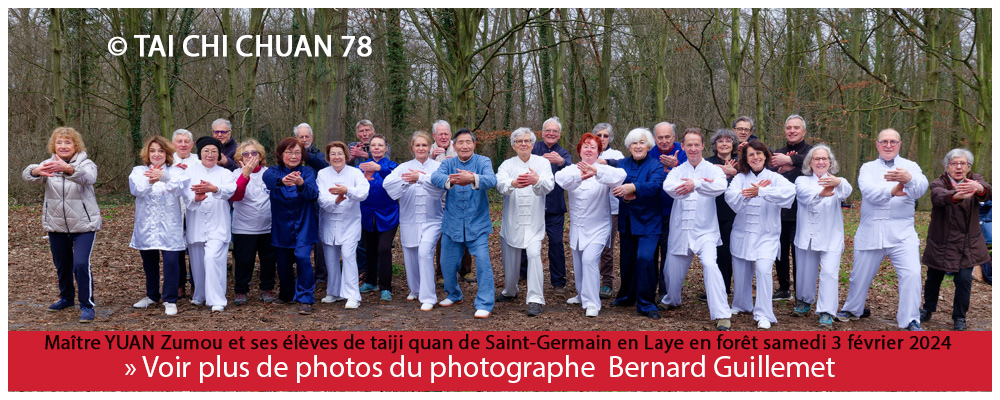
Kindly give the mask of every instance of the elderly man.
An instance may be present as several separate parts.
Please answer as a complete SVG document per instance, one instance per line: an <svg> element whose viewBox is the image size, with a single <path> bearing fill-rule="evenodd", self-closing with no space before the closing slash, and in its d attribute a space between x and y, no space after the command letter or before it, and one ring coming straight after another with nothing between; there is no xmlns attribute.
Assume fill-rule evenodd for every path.
<svg viewBox="0 0 1000 400"><path fill-rule="evenodd" d="M657 160L663 165L664 173L668 174L672 169L687 161L687 156L680 143L675 142L675 124L664 121L658 123L654 126L653 133L656 145L650 150L649 154L652 159ZM659 238L655 260L657 267L657 279L659 291L659 299L667 294L666 278L662 274L664 265L667 260L667 247L670 223L670 216L674 200L671 196L661 196L662 205L661 216L663 230Z"/></svg>
<svg viewBox="0 0 1000 400"><path fill-rule="evenodd" d="M224 148L220 149L222 153L217 164L231 171L241 167L235 160L235 153L237 149L237 143L232 135L232 125L230 121L222 118L220 118L212 122L212 136L221 142Z"/></svg>
<svg viewBox="0 0 1000 400"><path fill-rule="evenodd" d="M302 122L293 129L293 136L302 143L309 155L306 162L307 165L313 168L316 173L330 165L325 160L325 155L314 145L314 135L311 127L308 123ZM325 260L322 241L313 245L313 251L315 259L315 265L321 266L325 266ZM315 268L315 277L317 285L325 284L327 279L327 273L326 268Z"/></svg>
<svg viewBox="0 0 1000 400"><path fill-rule="evenodd" d="M545 197L545 218L546 234L548 241L548 255L550 278L550 282L557 296L565 297L566 271L565 254L563 240L565 216L567 209L564 189L556 185ZM572 164L570 153L558 143L561 136L561 123L557 117L553 117L546 120L543 124L542 141L535 143L531 153L545 158L551 165L551 173L553 174ZM521 277L527 277L527 253L521 251Z"/></svg>
<svg viewBox="0 0 1000 400"><path fill-rule="evenodd" d="M753 120L747 116L740 116L733 122L732 127L733 130L736 135L740 145L751 140L760 140L755 133L755 128Z"/></svg>
<svg viewBox="0 0 1000 400"><path fill-rule="evenodd" d="M488 239L493 230L488 201L487 191L497 185L490 158L475 154L475 135L467 129L457 131L454 138L457 156L444 161L431 176L431 181L434 185L447 191L442 228L442 267L447 297L438 304L444 308L464 301L457 279L457 272L462 254L467 248L475 258L478 291L474 302L476 318L489 318L494 306L495 288Z"/></svg>
<svg viewBox="0 0 1000 400"><path fill-rule="evenodd" d="M173 154L174 165L184 170L193 165L200 164L200 160L197 153L192 151L195 144L192 133L185 129L178 129L173 132L172 139L172 143L177 151ZM189 282L192 286L192 292L194 289L194 281L190 279L189 268L189 262L185 261L187 255L187 251L183 250L179 257L180 262L179 275L178 299L185 297L185 282ZM186 215L186 209L182 201L180 205L182 216Z"/></svg>
<svg viewBox="0 0 1000 400"><path fill-rule="evenodd" d="M808 152L812 147L804 139L807 131L804 117L794 114L786 118L784 126L786 141L786 146L775 150L770 168L783 176L790 182L794 182L802 173L803 160ZM774 293L773 300L791 300L790 285L790 274L794 275L794 250L792 246L795 236L797 207L794 201L791 208L782 208L781 213L781 227L779 257L775 265L775 269L778 279L779 287Z"/></svg>
<svg viewBox="0 0 1000 400"><path fill-rule="evenodd" d="M350 150L350 161L347 163L352 166L357 167L372 157L369 148L369 143L371 139L376 133L375 129L371 120L363 119L356 123L356 136L359 141L349 143L348 146ZM391 146L388 146L386 153L384 157L391 160Z"/></svg>
<svg viewBox="0 0 1000 400"><path fill-rule="evenodd" d="M438 162L442 162L447 159L457 156L454 145L450 124L446 121L442 120L438 120L432 124L432 137L434 140L430 148L430 157ZM471 273L472 258L470 254L467 250L462 258L461 268L458 273L468 282L474 282L475 278ZM440 239L436 247L435 256L436 273L439 279L441 277L440 262L440 256L441 248Z"/></svg>
<svg viewBox="0 0 1000 400"><path fill-rule="evenodd" d="M854 261L847 298L836 318L840 321L856 320L862 316L870 285L884 257L888 256L894 267L898 278L899 299L896 318L899 328L917 331L922 330L920 324L921 268L919 250L920 242L914 227L915 202L928 190L929 183L917 164L898 155L902 143L900 134L892 129L885 129L879 133L877 140L878 159L863 164L859 173L858 184L862 197L860 222L854 238Z"/></svg>

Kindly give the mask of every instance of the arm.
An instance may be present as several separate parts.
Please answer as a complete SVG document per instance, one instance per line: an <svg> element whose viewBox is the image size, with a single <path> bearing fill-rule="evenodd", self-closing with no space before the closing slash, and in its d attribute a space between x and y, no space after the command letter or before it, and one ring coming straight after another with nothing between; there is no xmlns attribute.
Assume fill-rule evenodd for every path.
<svg viewBox="0 0 1000 400"><path fill-rule="evenodd" d="M395 168L385 179L383 182L383 187L390 198L394 200L399 200L405 192L410 186L409 182L403 181L402 176L404 168Z"/></svg>
<svg viewBox="0 0 1000 400"><path fill-rule="evenodd" d="M601 184L612 188L621 185L627 177L627 173L622 169L612 167L604 165L595 165L597 172L594 178Z"/></svg>
<svg viewBox="0 0 1000 400"><path fill-rule="evenodd" d="M554 176L550 168L540 168L535 170L539 177L538 181L532 186L533 191L536 195L543 196L550 192L554 189L555 183Z"/></svg>
<svg viewBox="0 0 1000 400"><path fill-rule="evenodd" d="M824 198L819 195L823 188L821 185L809 183L810 177L808 176L800 176L795 180L796 198L800 207L808 207L812 209L820 204ZM843 179L842 182L847 180Z"/></svg>
<svg viewBox="0 0 1000 400"><path fill-rule="evenodd" d="M235 193L236 187L236 177L231 174L225 176L224 180L218 186L218 191L209 196L221 200L228 200Z"/></svg>
<svg viewBox="0 0 1000 400"><path fill-rule="evenodd" d="M431 174L431 184L439 188L444 190L448 190L451 186L446 184L448 184L448 168L446 167L447 159Z"/></svg>
<svg viewBox="0 0 1000 400"><path fill-rule="evenodd" d="M516 189L512 186L515 177L511 175L510 168L510 164L508 161L504 161L500 166L496 174L496 190L502 195L507 195L513 192Z"/></svg>
<svg viewBox="0 0 1000 400"><path fill-rule="evenodd" d="M840 184L836 187L835 191L835 195L839 200L843 201L847 199L853 192L853 188L846 178L841 178Z"/></svg>
<svg viewBox="0 0 1000 400"><path fill-rule="evenodd" d="M734 212L739 213L743 212L744 208L748 203L747 199L743 196L742 191L745 179L747 174L743 173L739 173L734 177L732 182L729 185L724 194L726 202Z"/></svg>
<svg viewBox="0 0 1000 400"><path fill-rule="evenodd" d="M975 180L981 184L984 188L984 192L980 195L978 192L975 197L977 201L984 202L992 199L992 192L991 185L985 181L985 179L981 176L976 176Z"/></svg>
<svg viewBox="0 0 1000 400"><path fill-rule="evenodd" d="M141 197L146 195L152 190L152 186L149 182L149 178L144 175L145 170L143 166L135 166L128 177L130 193L136 197Z"/></svg>
<svg viewBox="0 0 1000 400"><path fill-rule="evenodd" d="M332 183L328 182L326 175L321 173L316 178L318 193L317 202L320 208L325 211L331 213L337 213L342 212L339 208L339 206L336 202L336 196L329 192L329 189L333 186Z"/></svg>
<svg viewBox="0 0 1000 400"><path fill-rule="evenodd" d="M867 164L863 164L860 170L858 178L858 185L863 199L871 202L875 204L879 204L887 202L892 198L891 189L895 186L895 182L886 182L882 176L871 176L877 173Z"/></svg>
<svg viewBox="0 0 1000 400"><path fill-rule="evenodd" d="M243 200L250 179L243 176L241 171L234 171L234 173L237 177L236 184L236 188L233 195L230 199L235 202Z"/></svg>
<svg viewBox="0 0 1000 400"><path fill-rule="evenodd" d="M316 172L310 167L301 169L301 175L303 179L303 184L299 187L300 195L306 200L316 200L318 197L318 189L316 181Z"/></svg>
<svg viewBox="0 0 1000 400"><path fill-rule="evenodd" d="M928 188L929 183L926 177L916 163L913 163L913 168L908 170L911 175L911 180L903 185L903 191L908 198L915 201L925 194Z"/></svg>
<svg viewBox="0 0 1000 400"><path fill-rule="evenodd" d="M704 196L709 197L716 197L725 193L728 183L725 174L720 167L712 164L711 175L712 183L702 179L695 180L695 191Z"/></svg>
<svg viewBox="0 0 1000 400"><path fill-rule="evenodd" d="M790 208L794 202L796 191L795 186L785 178L779 174L775 173L771 178L772 182L770 185L760 188L758 193L763 200L777 204L782 208Z"/></svg>
<svg viewBox="0 0 1000 400"><path fill-rule="evenodd" d="M662 190L663 183L666 177L666 173L663 171L662 164L656 163L655 167L650 175L648 180L644 182L633 182L636 188L636 196L638 197L651 196ZM653 162L658 160L649 160Z"/></svg>
<svg viewBox="0 0 1000 400"><path fill-rule="evenodd" d="M41 162L36 164L31 164L26 167L22 172L22 179L28 182L36 183L40 183L44 182L46 177L42 176L34 175L32 171L40 166L41 166Z"/></svg>
<svg viewBox="0 0 1000 400"><path fill-rule="evenodd" d="M97 168L95 163L89 159L82 162L79 166L74 166L74 174L65 177L67 179L84 186L96 184L97 174Z"/></svg>
<svg viewBox="0 0 1000 400"><path fill-rule="evenodd" d="M479 189L486 190L493 188L497 185L497 178L493 171L491 160L484 156L480 156L479 166L480 172L477 173L477 177Z"/></svg>
<svg viewBox="0 0 1000 400"><path fill-rule="evenodd" d="M931 201L933 206L938 207L947 207L956 204L953 200L953 197L956 192L956 189L948 189L941 179L936 179L928 186L931 193Z"/></svg>
<svg viewBox="0 0 1000 400"><path fill-rule="evenodd" d="M672 169L670 173L668 173L666 178L663 182L662 188L666 194L676 199L680 199L688 197L690 193L683 195L678 194L677 190L680 185L684 183L681 179L680 173L676 172L679 169Z"/></svg>
<svg viewBox="0 0 1000 400"><path fill-rule="evenodd" d="M581 175L578 168L565 168L556 172L554 176L554 182L565 190L576 190L582 183Z"/></svg>

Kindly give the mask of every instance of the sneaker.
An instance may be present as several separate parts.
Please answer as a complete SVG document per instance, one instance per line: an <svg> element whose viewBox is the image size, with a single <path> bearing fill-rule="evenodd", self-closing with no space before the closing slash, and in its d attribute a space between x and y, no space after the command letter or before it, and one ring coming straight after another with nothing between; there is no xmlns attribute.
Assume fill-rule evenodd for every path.
<svg viewBox="0 0 1000 400"><path fill-rule="evenodd" d="M471 272L464 275L463 278L467 283L475 283L477 282L475 274Z"/></svg>
<svg viewBox="0 0 1000 400"><path fill-rule="evenodd" d="M190 302L192 304L198 306L204 305L205 304L204 300L199 300L191 299Z"/></svg>
<svg viewBox="0 0 1000 400"><path fill-rule="evenodd" d="M584 314L588 317L597 317L599 313L599 311L597 307L593 306L586 308L586 314Z"/></svg>
<svg viewBox="0 0 1000 400"><path fill-rule="evenodd" d="M822 313L819 318L819 327L826 329L832 329L833 325L833 316L828 313Z"/></svg>
<svg viewBox="0 0 1000 400"><path fill-rule="evenodd" d="M476 311L474 315L475 318L482 319L489 318L490 314L491 314L490 311L484 310L476 310Z"/></svg>
<svg viewBox="0 0 1000 400"><path fill-rule="evenodd" d="M359 308L360 302L355 300L347 300L347 301L344 308L347 309L355 309Z"/></svg>
<svg viewBox="0 0 1000 400"><path fill-rule="evenodd" d="M212 306L211 309L212 313L218 313L224 311L224 306L220 305L214 305L216 306Z"/></svg>
<svg viewBox="0 0 1000 400"><path fill-rule="evenodd" d="M516 297L517 296L507 296L502 293L501 293L495 298L495 302L509 302L513 301Z"/></svg>
<svg viewBox="0 0 1000 400"><path fill-rule="evenodd" d="M798 301L792 313L792 316L797 317L804 317L811 309L811 305L803 301Z"/></svg>
<svg viewBox="0 0 1000 400"><path fill-rule="evenodd" d="M707 293L704 293L704 292L699 295L699 300L708 302L707 301Z"/></svg>
<svg viewBox="0 0 1000 400"><path fill-rule="evenodd" d="M338 296L328 295L321 300L324 303L333 303L346 300L346 298Z"/></svg>
<svg viewBox="0 0 1000 400"><path fill-rule="evenodd" d="M836 314L836 319L841 322L855 321L859 319L859 317L849 312L845 311L841 311Z"/></svg>
<svg viewBox="0 0 1000 400"><path fill-rule="evenodd" d="M865 308L863 311L862 316L861 314L860 318L867 318L871 316L870 308Z"/></svg>
<svg viewBox="0 0 1000 400"><path fill-rule="evenodd" d="M730 319L726 318L725 319L721 319L717 320L716 326L716 330L721 331L729 331L731 328L731 323Z"/></svg>
<svg viewBox="0 0 1000 400"><path fill-rule="evenodd" d="M758 321L758 329L769 329L771 328L771 324L768 320L764 319Z"/></svg>
<svg viewBox="0 0 1000 400"><path fill-rule="evenodd" d="M790 300L792 299L791 294L789 290L779 290L774 293L773 297L773 301L784 300Z"/></svg>
<svg viewBox="0 0 1000 400"><path fill-rule="evenodd" d="M95 318L95 310L91 307L81 307L81 313L79 319L79 323L92 323Z"/></svg>
<svg viewBox="0 0 1000 400"><path fill-rule="evenodd" d="M301 303L298 308L298 313L301 315L310 315L312 312L312 305L310 304L305 303Z"/></svg>
<svg viewBox="0 0 1000 400"><path fill-rule="evenodd" d="M246 294L239 294L239 293L235 295L234 304L234 305L239 306L245 305L246 304L248 299Z"/></svg>
<svg viewBox="0 0 1000 400"><path fill-rule="evenodd" d="M423 303L421 306L420 310L423 311L429 311L433 310L434 306L434 304L430 303Z"/></svg>
<svg viewBox="0 0 1000 400"><path fill-rule="evenodd" d="M964 318L955 318L954 321L954 330L957 331L965 331L969 328L967 328L966 319Z"/></svg>
<svg viewBox="0 0 1000 400"><path fill-rule="evenodd" d="M566 301L566 303L572 305L581 304L581 301L578 295L573 297L569 298Z"/></svg>
<svg viewBox="0 0 1000 400"><path fill-rule="evenodd" d="M647 312L645 315L651 319L656 320L657 320L661 319L661 315L659 314L658 310L654 310Z"/></svg>
<svg viewBox="0 0 1000 400"><path fill-rule="evenodd" d="M439 306L443 307L447 307L451 306L455 304L459 304L463 302L463 300L454 301L448 298L446 298L438 303Z"/></svg>
<svg viewBox="0 0 1000 400"><path fill-rule="evenodd" d="M265 303L271 303L275 301L277 297L276 294L272 291L262 291L260 294L260 300Z"/></svg>
<svg viewBox="0 0 1000 400"><path fill-rule="evenodd" d="M912 320L909 324L904 330L911 331L925 331L920 326L919 322L916 320Z"/></svg>
<svg viewBox="0 0 1000 400"><path fill-rule="evenodd" d="M919 310L920 316L920 322L926 322L930 321L933 313L922 308Z"/></svg>
<svg viewBox="0 0 1000 400"><path fill-rule="evenodd" d="M133 307L137 309L144 309L151 305L155 304L157 302L152 300L148 297L144 297L144 298L133 304Z"/></svg>
<svg viewBox="0 0 1000 400"><path fill-rule="evenodd" d="M556 287L553 289L553 293L556 297L561 298L566 298L566 292L565 287L559 286L561 287Z"/></svg>
<svg viewBox="0 0 1000 400"><path fill-rule="evenodd" d="M533 302L532 302L528 304L527 315L530 316L537 316L541 314L542 313L542 309L541 304Z"/></svg>
<svg viewBox="0 0 1000 400"><path fill-rule="evenodd" d="M378 290L378 287L374 285L367 283L365 283L360 286L360 293L365 293L374 292Z"/></svg>
<svg viewBox="0 0 1000 400"><path fill-rule="evenodd" d="M165 313L165 315L169 316L173 316L177 314L177 308L176 303L164 303Z"/></svg>
<svg viewBox="0 0 1000 400"><path fill-rule="evenodd" d="M380 299L381 301L385 301L387 302L392 300L392 296L390 291L388 290L382 290L381 292Z"/></svg>
<svg viewBox="0 0 1000 400"><path fill-rule="evenodd" d="M47 307L47 311L54 312L59 311L66 308L74 306L74 302L70 300L61 299Z"/></svg>
<svg viewBox="0 0 1000 400"><path fill-rule="evenodd" d="M418 295L413 293L410 293L406 298L407 301L413 301L417 299L418 297Z"/></svg>
<svg viewBox="0 0 1000 400"><path fill-rule="evenodd" d="M612 296L612 288L609 286L603 286L600 288L599 297L602 299L610 299Z"/></svg>

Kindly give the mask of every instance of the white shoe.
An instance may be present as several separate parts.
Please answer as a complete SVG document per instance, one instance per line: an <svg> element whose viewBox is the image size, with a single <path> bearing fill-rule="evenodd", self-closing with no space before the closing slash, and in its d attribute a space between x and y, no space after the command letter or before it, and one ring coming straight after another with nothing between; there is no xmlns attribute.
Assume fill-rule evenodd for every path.
<svg viewBox="0 0 1000 400"><path fill-rule="evenodd" d="M177 314L177 307L175 303L164 303L165 310L165 314L169 316L173 316Z"/></svg>
<svg viewBox="0 0 1000 400"><path fill-rule="evenodd" d="M347 300L347 302L345 305L345 309L356 309L359 307L360 303L359 301L353 300Z"/></svg>
<svg viewBox="0 0 1000 400"><path fill-rule="evenodd" d="M739 310L735 309L730 309L731 316L735 316L739 314L740 312Z"/></svg>
<svg viewBox="0 0 1000 400"><path fill-rule="evenodd" d="M220 312L224 311L224 306L220 305L216 305L211 307L211 311L214 313Z"/></svg>
<svg viewBox="0 0 1000 400"><path fill-rule="evenodd" d="M413 301L417 299L418 297L416 294L410 293L406 298L407 301Z"/></svg>
<svg viewBox="0 0 1000 400"><path fill-rule="evenodd" d="M151 305L155 304L156 302L152 300L148 297L144 297L144 298L140 300L133 305L134 308L140 309L144 309Z"/></svg>
<svg viewBox="0 0 1000 400"><path fill-rule="evenodd" d="M447 298L438 303L439 306L444 307L448 307L458 303L460 303Z"/></svg>
<svg viewBox="0 0 1000 400"><path fill-rule="evenodd" d="M339 296L328 295L322 299L321 302L326 303L333 303L345 300L347 299Z"/></svg>
<svg viewBox="0 0 1000 400"><path fill-rule="evenodd" d="M434 308L434 304L430 303L423 303L421 306L420 310L423 311L430 311Z"/></svg>
<svg viewBox="0 0 1000 400"><path fill-rule="evenodd" d="M204 300L199 300L192 299L191 298L190 303L197 306L205 305Z"/></svg>
<svg viewBox="0 0 1000 400"><path fill-rule="evenodd" d="M586 309L586 316L589 317L597 317L599 313L599 311L596 306L591 306Z"/></svg>
<svg viewBox="0 0 1000 400"><path fill-rule="evenodd" d="M489 317L491 313L489 311L485 310L477 310L474 315L475 319L476 318L484 319Z"/></svg>
<svg viewBox="0 0 1000 400"><path fill-rule="evenodd" d="M579 298L579 296L575 296L566 300L566 303L569 304L581 304L581 302Z"/></svg>
<svg viewBox="0 0 1000 400"><path fill-rule="evenodd" d="M761 329L769 329L771 328L771 324L768 320L764 319L763 319L759 321L758 322L758 328Z"/></svg>

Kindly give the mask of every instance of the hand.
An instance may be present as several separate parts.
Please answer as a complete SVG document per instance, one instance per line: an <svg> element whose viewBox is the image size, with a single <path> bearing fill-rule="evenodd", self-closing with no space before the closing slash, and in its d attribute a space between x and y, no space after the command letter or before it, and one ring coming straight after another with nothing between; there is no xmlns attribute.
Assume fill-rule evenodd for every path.
<svg viewBox="0 0 1000 400"><path fill-rule="evenodd" d="M203 193L196 193L194 199L196 202L200 202L206 199L207 198L207 194Z"/></svg>
<svg viewBox="0 0 1000 400"><path fill-rule="evenodd" d="M225 155L225 154L220 153L219 156L219 161L218 163L220 166L228 164L228 159Z"/></svg>
<svg viewBox="0 0 1000 400"><path fill-rule="evenodd" d="M366 162L359 165L359 169L360 169L365 172L376 172L381 170L381 166L377 163L373 161L368 161L370 162Z"/></svg>
<svg viewBox="0 0 1000 400"><path fill-rule="evenodd" d="M518 176L513 185L516 188L521 188L533 185L537 183L540 179L538 175L534 170L529 167L529 172L523 173Z"/></svg>
<svg viewBox="0 0 1000 400"><path fill-rule="evenodd" d="M410 172L406 172L402 174L401 179L411 184L416 183L419 179L419 174L425 174L425 172L419 170L411 169L410 168Z"/></svg>
<svg viewBox="0 0 1000 400"><path fill-rule="evenodd" d="M749 199L752 198L757 197L759 194L759 188L758 184L751 183L751 187L743 189L740 194L744 195L744 197Z"/></svg>
<svg viewBox="0 0 1000 400"><path fill-rule="evenodd" d="M791 156L798 154L794 150L786 154L782 153L776 153L772 155L771 167L792 166L792 161Z"/></svg>
<svg viewBox="0 0 1000 400"><path fill-rule="evenodd" d="M796 168L794 166L789 164L790 165L784 165L778 168L777 172L780 174L783 174L792 170Z"/></svg>
<svg viewBox="0 0 1000 400"><path fill-rule="evenodd" d="M246 157L239 163L242 169L241 174L244 178L248 178L251 174L256 168L260 161L259 156L249 156L251 157Z"/></svg>
<svg viewBox="0 0 1000 400"><path fill-rule="evenodd" d="M163 165L155 165L150 167L144 174L145 177L149 178L149 183L152 185L159 181L162 177L164 173L163 169Z"/></svg>
<svg viewBox="0 0 1000 400"><path fill-rule="evenodd" d="M618 186L612 189L612 194L617 197L621 197L626 200L630 200L635 198L636 188L634 184L631 183ZM628 195L632 195L630 199Z"/></svg>
<svg viewBox="0 0 1000 400"><path fill-rule="evenodd" d="M365 151L364 146L360 143L359 143L349 149L352 158L356 158L367 159L369 154Z"/></svg>
<svg viewBox="0 0 1000 400"><path fill-rule="evenodd" d="M445 149L441 147L436 147L432 153L431 156L431 158L435 158L442 154L446 152L446 149Z"/></svg>
<svg viewBox="0 0 1000 400"><path fill-rule="evenodd" d="M841 184L842 178L837 177L832 175L829 175L825 177L818 180L819 185L825 188L835 188Z"/></svg>
<svg viewBox="0 0 1000 400"><path fill-rule="evenodd" d="M727 178L731 178L735 176L739 171L735 168L736 164L736 159L730 159L730 160L719 166L723 171Z"/></svg>
<svg viewBox="0 0 1000 400"><path fill-rule="evenodd" d="M909 182L912 178L912 175L906 170L898 167L894 170L890 170L884 175L884 179L887 181L899 182L904 184Z"/></svg>
<svg viewBox="0 0 1000 400"><path fill-rule="evenodd" d="M458 169L458 172L449 175L449 180L453 185L457 185L464 186L471 184L475 181L475 175L469 171Z"/></svg>
<svg viewBox="0 0 1000 400"><path fill-rule="evenodd" d="M566 160L556 152L552 151L543 155L542 157L548 160L551 164L558 165L562 165Z"/></svg>
<svg viewBox="0 0 1000 400"><path fill-rule="evenodd" d="M958 192L970 194L970 197L976 194L984 191L985 189L979 182L972 180L968 179L957 185L956 189Z"/></svg>
<svg viewBox="0 0 1000 400"><path fill-rule="evenodd" d="M585 180L595 176L597 171L595 167L591 165L581 161L577 165L581 172L581 180Z"/></svg>
<svg viewBox="0 0 1000 400"><path fill-rule="evenodd" d="M339 195L344 195L348 192L348 188L344 185L340 184L334 184L333 186L328 189L331 194L341 196Z"/></svg>
<svg viewBox="0 0 1000 400"><path fill-rule="evenodd" d="M304 181L299 171L293 171L282 178L282 183L287 186L292 186L303 185Z"/></svg>
<svg viewBox="0 0 1000 400"><path fill-rule="evenodd" d="M896 183L891 190L891 194L892 196L901 197L906 196L902 183Z"/></svg>
<svg viewBox="0 0 1000 400"><path fill-rule="evenodd" d="M746 142L741 142L737 147L737 153L741 153L743 149L748 143L748 141L744 141Z"/></svg>
<svg viewBox="0 0 1000 400"><path fill-rule="evenodd" d="M668 169L676 167L678 164L678 159L679 149L672 155L661 154L660 158L660 162L664 165L664 167Z"/></svg>
<svg viewBox="0 0 1000 400"><path fill-rule="evenodd" d="M38 176L53 177L55 172L59 172L55 170L56 167L53 161L45 161L39 165L39 166L32 170L32 174Z"/></svg>
<svg viewBox="0 0 1000 400"><path fill-rule="evenodd" d="M764 187L768 186L772 183L771 181L767 179L764 179L757 182L756 186L760 187Z"/></svg>
<svg viewBox="0 0 1000 400"><path fill-rule="evenodd" d="M598 158L596 161L597 164L608 165L607 160Z"/></svg>
<svg viewBox="0 0 1000 400"><path fill-rule="evenodd" d="M189 167L188 166L187 164L179 163L180 164L176 164L175 166L183 170L185 170Z"/></svg>
<svg viewBox="0 0 1000 400"><path fill-rule="evenodd" d="M203 180L201 180L198 184L194 184L189 188L197 194L201 194L214 193L218 191L218 188L210 182Z"/></svg>
<svg viewBox="0 0 1000 400"><path fill-rule="evenodd" d="M675 191L679 195L686 195L694 191L694 180L687 178L682 178L683 183L677 187Z"/></svg>
<svg viewBox="0 0 1000 400"><path fill-rule="evenodd" d="M335 200L335 204L339 204L345 200L346 200L346 196L344 195L338 195Z"/></svg>

